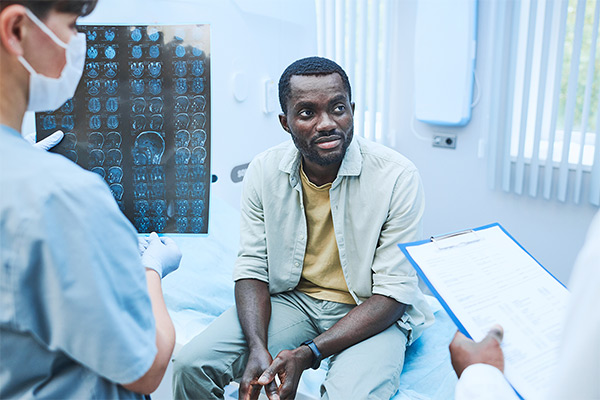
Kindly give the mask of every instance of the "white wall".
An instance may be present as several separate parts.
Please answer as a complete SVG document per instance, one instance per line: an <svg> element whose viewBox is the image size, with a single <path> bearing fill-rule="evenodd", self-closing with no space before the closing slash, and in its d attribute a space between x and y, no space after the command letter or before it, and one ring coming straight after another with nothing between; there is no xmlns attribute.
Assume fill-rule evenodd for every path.
<svg viewBox="0 0 600 400"><path fill-rule="evenodd" d="M456 150L433 148L430 141L421 141L411 133L410 122L413 112L413 78L414 24L416 12L416 0L399 1L395 49L397 53L394 68L396 72L392 85L395 89L395 98L391 109L395 119L390 124L396 131L396 149L411 159L420 170L425 187L427 203L424 225L425 235L433 235L478 226L493 222L499 222L543 265L561 281L567 283L576 256L582 245L588 225L598 209L586 203L579 205L512 194L488 188L486 158L478 158L479 139L486 131L488 123L486 109L489 99L483 98L473 111L471 122L465 128L439 128L416 122L415 128L422 136L431 137L436 130L458 134ZM492 83L486 80L486 71L491 65L491 61L485 59L486 47L490 42L489 22L490 0L480 0L476 70L481 88Z"/></svg>

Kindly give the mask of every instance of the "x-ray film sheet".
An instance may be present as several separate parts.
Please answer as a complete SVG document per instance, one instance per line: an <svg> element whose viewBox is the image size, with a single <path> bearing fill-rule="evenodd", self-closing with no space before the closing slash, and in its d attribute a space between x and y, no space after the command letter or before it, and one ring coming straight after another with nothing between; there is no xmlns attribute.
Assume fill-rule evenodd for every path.
<svg viewBox="0 0 600 400"><path fill-rule="evenodd" d="M39 141L60 128L65 132L65 138L53 151L61 153L83 167L100 175L107 183L120 208L141 234L153 231L167 233L207 233L208 227L210 172L210 25L108 26L103 24L78 27L87 37L87 51L85 69L74 97L56 111L36 114L36 125Z"/></svg>

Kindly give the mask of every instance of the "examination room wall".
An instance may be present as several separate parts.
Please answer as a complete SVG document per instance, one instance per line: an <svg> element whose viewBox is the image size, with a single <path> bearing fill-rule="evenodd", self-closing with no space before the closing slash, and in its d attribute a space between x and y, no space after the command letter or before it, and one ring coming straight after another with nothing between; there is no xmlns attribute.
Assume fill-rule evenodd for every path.
<svg viewBox="0 0 600 400"><path fill-rule="evenodd" d="M554 198L550 200L504 192L497 183L495 190L488 187L487 168L487 158L478 156L480 139L486 134L489 122L489 114L486 109L489 104L489 98L482 97L479 103L473 110L471 122L463 128L443 128L415 122L415 128L421 136L432 137L435 132L449 132L457 135L457 149L433 148L431 142L419 140L411 131L410 122L414 111L413 58L415 32L416 0L399 2L397 31L394 39L396 52L394 66L395 72L393 85L395 96L393 107L395 118L391 124L395 128L396 149L411 159L417 166L422 176L426 193L426 211L424 219L424 236L439 234L495 222L499 222L543 265L566 285L577 254L582 246L589 223L598 209L584 200L577 206L569 197L564 204ZM480 1L476 71L481 88L492 83L485 80L492 61L486 58L486 46L493 42L490 37L490 1Z"/></svg>

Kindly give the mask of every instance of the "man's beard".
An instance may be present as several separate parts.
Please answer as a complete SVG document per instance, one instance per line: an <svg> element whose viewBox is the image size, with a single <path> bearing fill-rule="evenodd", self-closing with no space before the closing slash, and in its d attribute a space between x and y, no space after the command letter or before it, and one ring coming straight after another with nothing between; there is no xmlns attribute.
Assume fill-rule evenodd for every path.
<svg viewBox="0 0 600 400"><path fill-rule="evenodd" d="M298 138L293 133L291 136L294 143L302 155L304 157L309 161L321 166L326 166L338 163L342 161L349 146L353 138L353 126L347 133L346 135L340 135L336 133L321 134L311 139L310 143ZM323 137L331 136L334 135L338 136L344 140L344 142L340 152L332 152L325 155L320 155L316 147L315 141Z"/></svg>

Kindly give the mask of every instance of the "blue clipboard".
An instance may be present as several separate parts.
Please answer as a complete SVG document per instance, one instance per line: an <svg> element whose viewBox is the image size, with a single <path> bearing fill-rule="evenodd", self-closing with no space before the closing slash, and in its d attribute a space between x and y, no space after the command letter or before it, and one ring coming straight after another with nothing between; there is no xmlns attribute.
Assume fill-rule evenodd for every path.
<svg viewBox="0 0 600 400"><path fill-rule="evenodd" d="M444 299L438 292L426 275L422 269L411 256L407 248L418 246L434 242L439 243L443 243L450 240L455 242L462 237L466 237L467 234L495 227L499 228L532 259L561 285L566 288L566 286L561 282L540 263L503 227L498 223L493 223L479 227L450 233L438 236L433 236L428 239L409 243L399 244L397 245L416 270L419 276L425 283L432 293L439 301L442 306L448 314L457 327L459 331L469 338L472 338L463 325ZM465 241L458 241L459 245L467 245L475 240L464 239ZM522 399L524 398L515 390L515 393Z"/></svg>

